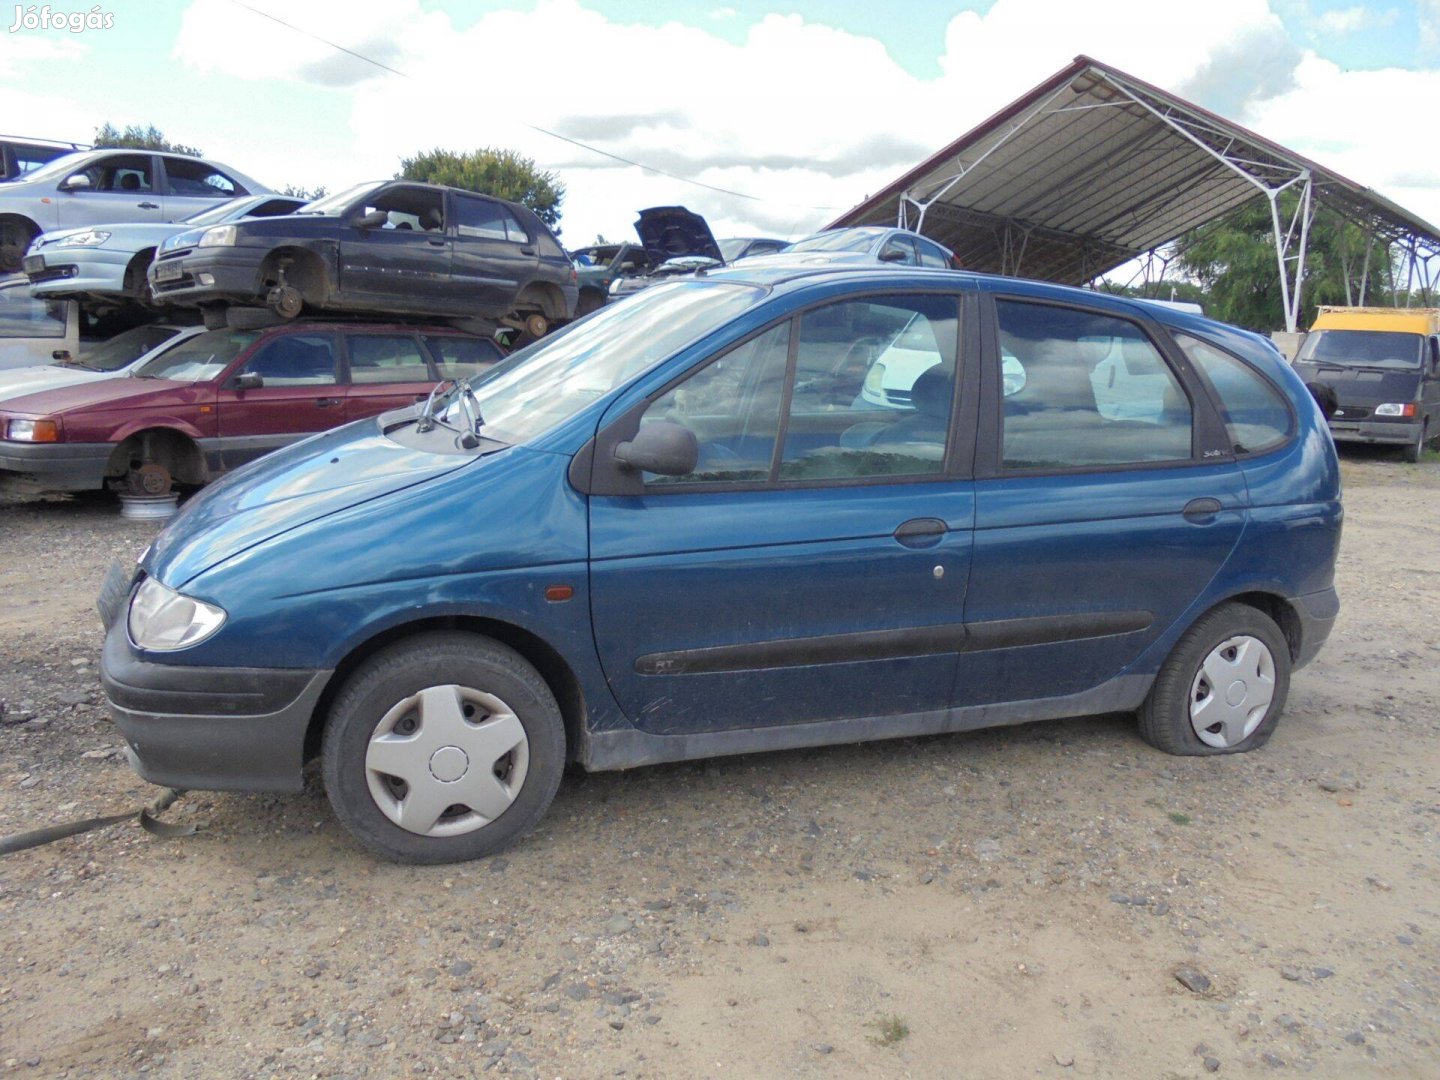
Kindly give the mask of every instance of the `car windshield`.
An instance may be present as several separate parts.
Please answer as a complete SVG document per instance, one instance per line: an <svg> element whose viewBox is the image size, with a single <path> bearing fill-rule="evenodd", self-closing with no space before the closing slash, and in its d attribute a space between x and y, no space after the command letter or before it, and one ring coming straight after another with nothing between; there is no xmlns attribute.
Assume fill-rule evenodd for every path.
<svg viewBox="0 0 1440 1080"><path fill-rule="evenodd" d="M26 174L21 178L25 181L40 181L62 177L79 170L82 164L93 152L89 151L66 154L51 161L45 165Z"/></svg>
<svg viewBox="0 0 1440 1080"><path fill-rule="evenodd" d="M515 353L472 384L483 418L485 435L510 444L528 441L568 419L586 406L735 317L764 298L765 291L758 286L693 280L657 286L621 303L606 306L589 318ZM449 423L463 423L463 412L453 394L443 414Z"/></svg>
<svg viewBox="0 0 1440 1080"><path fill-rule="evenodd" d="M877 238L876 234L868 231L846 229L823 232L796 242L785 249L786 254L813 251L844 252L862 252L868 250Z"/></svg>
<svg viewBox="0 0 1440 1080"><path fill-rule="evenodd" d="M130 329L94 347L83 350L76 364L81 367L103 372L113 372L130 364L175 336L179 331L177 327L150 325Z"/></svg>
<svg viewBox="0 0 1440 1080"><path fill-rule="evenodd" d="M66 301L36 298L30 295L28 286L23 283L19 286L0 289L0 338L60 338L66 334L68 306Z"/></svg>
<svg viewBox="0 0 1440 1080"><path fill-rule="evenodd" d="M225 221L243 207L260 201L251 197L230 200L200 212L184 219L184 223L195 225L207 225L219 223Z"/></svg>
<svg viewBox="0 0 1440 1080"><path fill-rule="evenodd" d="M298 210L297 214L327 216L337 216L360 198L384 185L388 181L374 181L353 186L345 190L310 203Z"/></svg>
<svg viewBox="0 0 1440 1080"><path fill-rule="evenodd" d="M141 366L132 373L135 377L194 382L209 380L219 375L244 349L258 338L258 332L250 331L220 330L199 334L179 344Z"/></svg>
<svg viewBox="0 0 1440 1080"><path fill-rule="evenodd" d="M1334 329L1313 331L1307 336L1296 361L1359 367L1385 367L1399 369L1413 369L1419 367L1423 358L1425 339L1421 334L1378 331Z"/></svg>

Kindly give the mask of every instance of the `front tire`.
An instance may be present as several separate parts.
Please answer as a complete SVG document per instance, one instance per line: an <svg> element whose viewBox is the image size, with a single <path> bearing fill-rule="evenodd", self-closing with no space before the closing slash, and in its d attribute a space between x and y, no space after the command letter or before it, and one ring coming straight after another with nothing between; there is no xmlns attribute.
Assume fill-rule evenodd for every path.
<svg viewBox="0 0 1440 1080"><path fill-rule="evenodd" d="M1422 425L1415 442L1406 445L1401 452L1403 460L1408 463L1418 463L1421 459L1429 439L1428 426L1428 419Z"/></svg>
<svg viewBox="0 0 1440 1080"><path fill-rule="evenodd" d="M361 844L385 858L404 863L429 864L473 860L502 850L535 826L556 794L566 761L564 726L555 697L537 671L513 650L488 638L461 632L428 633L390 646L364 662L348 679L331 707L323 738L322 771L326 791L336 815Z"/></svg>
<svg viewBox="0 0 1440 1080"><path fill-rule="evenodd" d="M1289 643L1272 618L1246 604L1229 603L1207 613L1183 635L1161 669L1139 716L1139 732L1148 743L1172 755L1189 756L1242 753L1265 745L1273 732L1288 696L1291 667Z"/></svg>

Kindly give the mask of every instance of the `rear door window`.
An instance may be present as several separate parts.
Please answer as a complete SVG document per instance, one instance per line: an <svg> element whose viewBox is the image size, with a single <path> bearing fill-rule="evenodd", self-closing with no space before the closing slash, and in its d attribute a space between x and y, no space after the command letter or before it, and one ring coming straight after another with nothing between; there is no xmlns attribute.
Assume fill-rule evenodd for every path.
<svg viewBox="0 0 1440 1080"><path fill-rule="evenodd" d="M951 262L943 250L936 245L924 239L917 239L915 242L920 254L920 265L933 268L951 268Z"/></svg>
<svg viewBox="0 0 1440 1080"><path fill-rule="evenodd" d="M179 196L213 198L231 198L244 193L235 180L204 162L165 158L165 168L171 193Z"/></svg>
<svg viewBox="0 0 1440 1080"><path fill-rule="evenodd" d="M1181 383L1140 326L1123 319L1099 313L1019 301L997 300L1002 360L1002 463L1011 470L1047 470L1187 460L1192 454L1192 407Z"/></svg>
<svg viewBox="0 0 1440 1080"><path fill-rule="evenodd" d="M489 370L503 358L501 349L492 341L486 339L436 335L425 338L441 379L455 379L470 378Z"/></svg>
<svg viewBox="0 0 1440 1080"><path fill-rule="evenodd" d="M491 240L511 240L510 230L520 228L503 204L481 198L457 195L453 197L455 209L457 236Z"/></svg>
<svg viewBox="0 0 1440 1080"><path fill-rule="evenodd" d="M432 380L429 366L417 340L409 335L367 335L346 335L351 383L358 385L404 383L424 383Z"/></svg>

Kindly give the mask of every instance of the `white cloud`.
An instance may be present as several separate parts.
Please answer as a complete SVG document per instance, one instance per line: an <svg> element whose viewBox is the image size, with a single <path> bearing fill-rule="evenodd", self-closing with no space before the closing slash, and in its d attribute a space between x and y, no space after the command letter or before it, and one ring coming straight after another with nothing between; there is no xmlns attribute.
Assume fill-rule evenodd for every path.
<svg viewBox="0 0 1440 1080"><path fill-rule="evenodd" d="M1318 23L1321 29L1328 33L1338 35L1350 34L1364 27L1371 16L1367 9L1361 6L1326 11L1319 16Z"/></svg>
<svg viewBox="0 0 1440 1080"><path fill-rule="evenodd" d="M1423 171L1420 188L1392 183L1429 168L1406 139L1381 139L1402 112L1393 103L1433 96L1393 96L1392 72L1372 83L1299 52L1267 0L1221 0L1160 5L1150 0L997 0L986 13L961 12L947 25L937 78L918 79L893 61L880 41L789 15L769 15L752 24L737 44L697 26L619 24L573 0L540 0L532 10L492 10L464 29L412 0L359 9L342 0L253 0L287 21L407 73L397 77L222 0L194 0L185 11L173 55L196 70L243 79L305 81L349 96L351 130L304 147L268 145L259 118L253 147L225 151L251 173L335 186L395 172L400 158L425 147L509 146L558 171L569 189L562 222L569 242L627 234L636 208L680 202L709 217L718 234L800 234L822 224L1083 52L1246 122L1261 123L1266 133L1345 171L1326 146L1392 196L1434 199ZM762 202L725 195L618 164L531 130L527 122L711 185L758 196Z"/></svg>
<svg viewBox="0 0 1440 1080"><path fill-rule="evenodd" d="M23 78L26 66L33 64L62 63L82 60L88 47L74 36L56 35L50 31L22 31L0 34L0 80L18 81Z"/></svg>

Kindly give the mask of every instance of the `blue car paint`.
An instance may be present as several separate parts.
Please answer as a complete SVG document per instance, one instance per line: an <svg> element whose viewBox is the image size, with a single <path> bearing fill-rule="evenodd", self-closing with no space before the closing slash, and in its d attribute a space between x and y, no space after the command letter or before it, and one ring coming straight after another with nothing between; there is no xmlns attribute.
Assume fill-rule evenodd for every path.
<svg viewBox="0 0 1440 1080"><path fill-rule="evenodd" d="M334 670L368 641L410 625L457 615L517 627L558 653L578 688L585 715L573 753L593 765L616 766L699 753L823 741L824 725L806 721L853 720L831 734L874 737L1138 705L1164 658L1194 618L1225 598L1253 591L1294 599L1330 590L1341 517L1338 470L1328 432L1299 379L1253 336L1190 315L1062 287L942 272L877 270L804 274L763 267L722 273L767 289L744 315L611 392L531 443L470 459L400 450L366 420L264 458L198 497L146 555L142 571L230 613L220 634L182 653L140 655L150 664ZM1252 459L1158 469L812 488L783 492L585 497L566 480L572 459L600 429L701 360L799 308L859 292L998 290L1010 295L1076 302L1201 335L1241 355L1286 391L1299 426L1290 442ZM717 674L637 674L638 655L806 636L1130 610L1150 616L1143 627L1078 642ZM889 536L899 522L916 517L943 518L947 530L935 549L908 550ZM706 741L727 729L788 727L793 734L754 745ZM1222 499L1213 522L1196 526L1178 516L1187 500L1201 496ZM548 602L544 589L556 583L574 588L570 601ZM863 578L837 590L835 573L864 565ZM298 772L304 732L282 752ZM992 706L1027 697L1038 704L1005 712ZM909 713L914 723L876 724L887 713ZM618 737L604 753L588 745L604 734ZM726 510L701 517L696 504Z"/></svg>

